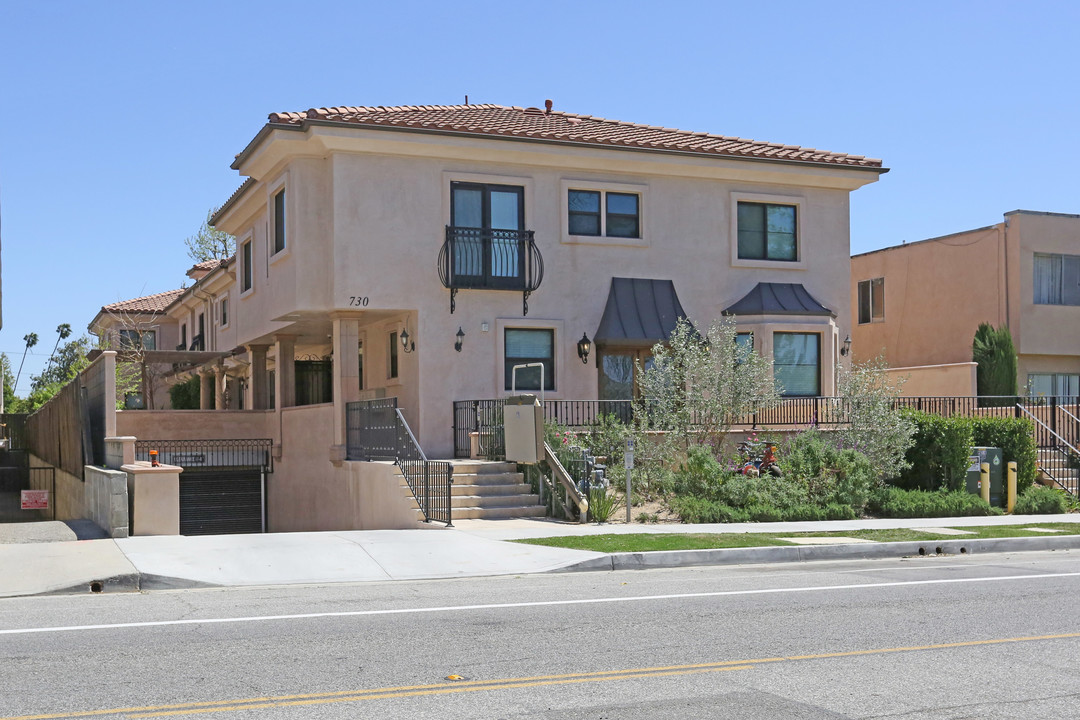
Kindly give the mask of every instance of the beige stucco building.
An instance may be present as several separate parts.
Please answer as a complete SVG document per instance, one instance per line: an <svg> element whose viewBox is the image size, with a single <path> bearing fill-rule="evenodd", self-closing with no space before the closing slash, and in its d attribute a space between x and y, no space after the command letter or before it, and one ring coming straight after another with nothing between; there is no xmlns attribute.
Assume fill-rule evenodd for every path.
<svg viewBox="0 0 1080 720"><path fill-rule="evenodd" d="M372 497L398 493L385 482L361 481L362 464L346 460L346 403L393 396L429 459L455 456L453 402L509 396L514 364L542 363L546 399L590 400L630 398L634 392L633 361L665 338L679 315L704 328L726 311L735 315L743 340L774 359L777 376L789 394L831 395L849 323L849 194L886 172L879 160L777 144L631 124L537 108L465 105L453 106L325 108L274 114L232 164L246 180L211 220L215 227L237 237L236 257L210 269L166 308L191 362L180 366L203 375L202 407L217 407L216 416L120 413L118 428L157 437L268 437L274 441L275 470L267 490L271 530L393 526L396 521L372 519ZM540 389L539 374L519 374L518 389ZM591 354L582 361L577 345L589 338Z"/></svg>
<svg viewBox="0 0 1080 720"><path fill-rule="evenodd" d="M893 367L910 376L908 394L960 395L975 394L972 343L977 326L983 322L1009 327L1018 353L1018 385L1037 395L1078 395L1080 386L1080 215L1017 210L1005 214L1003 222L982 228L856 255L851 258L851 315L853 319L853 357L858 361L882 357Z"/></svg>

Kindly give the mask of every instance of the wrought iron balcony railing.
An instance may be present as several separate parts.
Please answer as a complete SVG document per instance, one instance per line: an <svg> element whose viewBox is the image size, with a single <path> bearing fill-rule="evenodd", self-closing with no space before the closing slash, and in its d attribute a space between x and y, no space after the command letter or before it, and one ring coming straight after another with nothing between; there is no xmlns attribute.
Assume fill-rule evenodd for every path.
<svg viewBox="0 0 1080 720"><path fill-rule="evenodd" d="M543 278L543 258L535 243L533 230L508 230L473 228L446 226L446 238L439 255L438 264L441 283L451 291L450 311L455 312L457 291L461 289L481 289L519 291L523 293L523 314L528 315L528 296L539 287Z"/></svg>

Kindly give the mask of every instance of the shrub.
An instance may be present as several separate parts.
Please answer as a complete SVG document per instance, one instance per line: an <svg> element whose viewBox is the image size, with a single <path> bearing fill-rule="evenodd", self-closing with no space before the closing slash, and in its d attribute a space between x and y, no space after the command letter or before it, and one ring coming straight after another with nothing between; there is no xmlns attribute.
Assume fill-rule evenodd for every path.
<svg viewBox="0 0 1080 720"><path fill-rule="evenodd" d="M1017 374L1018 375L1016 350L1008 327L1004 326L995 329L990 323L981 323L977 329L973 342L973 359L977 364L976 376L977 392L978 396L1016 396L1018 392ZM1014 402L1010 397L994 401L984 402L983 404L1000 404L1007 405Z"/></svg>
<svg viewBox="0 0 1080 720"><path fill-rule="evenodd" d="M591 427L588 432L580 435L579 440L593 456L604 459L609 470L622 466L626 440L630 430L614 413L601 413L597 418L597 422Z"/></svg>
<svg viewBox="0 0 1080 720"><path fill-rule="evenodd" d="M840 448L818 431L811 430L792 437L781 449L779 462L784 484L805 487L807 499L811 502L823 506L833 503L847 505L857 510L862 508L867 501L870 489L875 485L877 474L869 459L858 451Z"/></svg>
<svg viewBox="0 0 1080 720"><path fill-rule="evenodd" d="M1014 513L1019 515L1034 514L1059 514L1067 512L1068 502L1065 491L1051 487L1037 486L1028 489L1018 497L1014 509Z"/></svg>
<svg viewBox="0 0 1080 720"><path fill-rule="evenodd" d="M847 423L839 431L841 446L858 451L867 457L874 471L874 478L889 479L897 476L906 466L905 454L912 443L914 428L912 421L894 406L903 383L892 380L888 374L885 362L881 359L856 365L839 374L837 389L847 411Z"/></svg>
<svg viewBox="0 0 1080 720"><path fill-rule="evenodd" d="M1013 461L1017 462L1017 494L1021 495L1034 485L1038 474L1037 463L1037 451L1034 435L1034 425L1028 418L1004 417L982 417L972 419L973 445L1002 448L1005 462Z"/></svg>
<svg viewBox="0 0 1080 720"><path fill-rule="evenodd" d="M622 504L621 500L613 493L608 492L607 488L601 487L597 487L590 490L588 498L589 507L588 512L592 521L600 523L606 523L614 513Z"/></svg>
<svg viewBox="0 0 1080 720"><path fill-rule="evenodd" d="M680 496L687 495L709 499L716 499L722 480L723 469L713 453L712 448L698 445L690 448L685 462L681 463L678 468L672 475L672 484L671 491Z"/></svg>
<svg viewBox="0 0 1080 720"><path fill-rule="evenodd" d="M959 417L949 418L912 410L904 410L905 415L911 419L915 426L914 443L905 456L910 465L891 484L907 490L960 490L964 489L973 439L973 426L970 419Z"/></svg>
<svg viewBox="0 0 1080 720"><path fill-rule="evenodd" d="M200 395L200 378L197 376L193 376L186 381L173 385L169 388L170 400L172 409L180 410L185 409L199 409L201 400Z"/></svg>
<svg viewBox="0 0 1080 720"><path fill-rule="evenodd" d="M689 496L681 497L677 496L670 500L670 506L673 512L678 515L681 521L685 523L728 523L747 522L750 518L746 511L737 509L718 502L702 498Z"/></svg>
<svg viewBox="0 0 1080 720"><path fill-rule="evenodd" d="M876 515L895 518L984 516L1001 514L1001 509L992 507L978 496L961 491L939 491L905 490L901 488L887 486L874 490L867 508Z"/></svg>

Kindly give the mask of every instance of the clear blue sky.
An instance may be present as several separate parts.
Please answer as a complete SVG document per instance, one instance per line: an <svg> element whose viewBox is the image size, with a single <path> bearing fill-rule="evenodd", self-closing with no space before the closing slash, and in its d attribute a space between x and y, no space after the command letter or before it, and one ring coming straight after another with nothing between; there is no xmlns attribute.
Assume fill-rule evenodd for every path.
<svg viewBox="0 0 1080 720"><path fill-rule="evenodd" d="M547 97L564 111L880 157L891 171L851 196L853 253L992 224L1013 208L1078 213L1080 4L1072 2L620 2L317 2L0 2L0 217L3 248L3 324L0 347L17 365L26 332L39 333L17 391L23 396L52 349L57 325L68 321L79 333L103 304L178 287L189 264L182 242L242 181L228 165L274 111L337 105L452 104L469 101L541 107Z"/></svg>

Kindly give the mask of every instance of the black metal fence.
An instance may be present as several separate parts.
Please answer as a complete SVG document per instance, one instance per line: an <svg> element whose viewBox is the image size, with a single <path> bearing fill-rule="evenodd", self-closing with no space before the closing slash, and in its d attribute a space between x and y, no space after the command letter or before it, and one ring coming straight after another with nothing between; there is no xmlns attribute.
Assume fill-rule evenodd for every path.
<svg viewBox="0 0 1080 720"><path fill-rule="evenodd" d="M1026 411L1041 421L1051 433L1055 433L1074 447L1080 447L1080 396L1046 397L980 396L913 396L897 398L893 405L948 417L1020 417ZM735 429L792 428L815 426L836 427L847 423L854 400L841 397L794 397L782 399L778 404L742 418L731 426ZM500 458L504 453L502 420L504 399L454 401L453 405L455 457L470 457L474 441L481 457ZM633 418L633 402L628 400L545 400L544 405L545 419L575 430L587 429L599 423L603 415L611 417L626 424ZM1036 437L1039 447L1050 447L1050 433L1045 431L1040 437L1038 424Z"/></svg>
<svg viewBox="0 0 1080 720"><path fill-rule="evenodd" d="M376 400L354 402L346 404L347 459L360 461L391 460L398 466L427 522L436 521L452 525L451 492L453 477L451 463L444 461L431 461L427 459L397 407L396 397Z"/></svg>
<svg viewBox="0 0 1080 720"><path fill-rule="evenodd" d="M151 461L150 451L156 451L159 463L189 468L240 469L261 468L268 473L273 473L272 439L205 439L183 440L137 440L135 446L135 460L140 461Z"/></svg>

